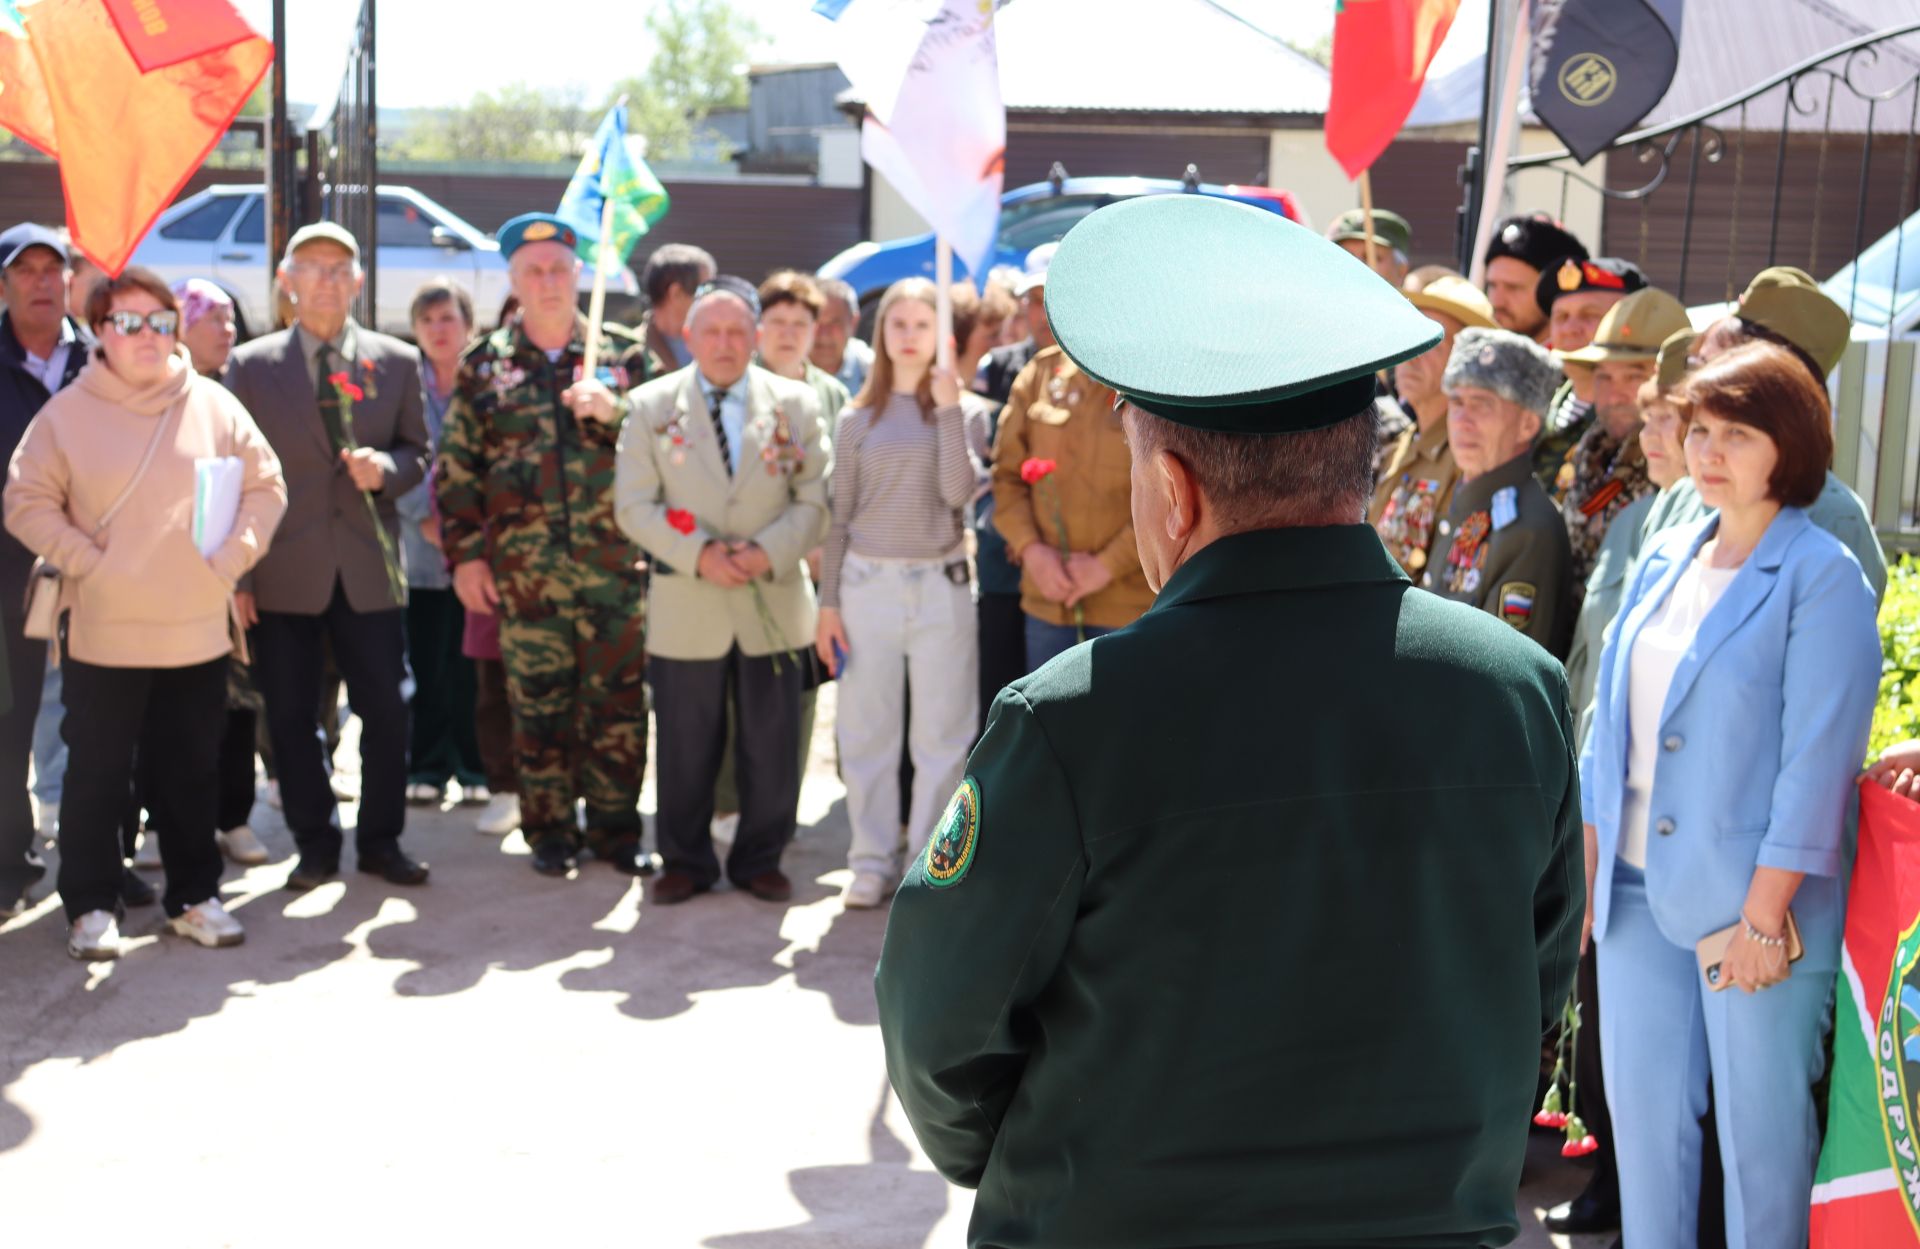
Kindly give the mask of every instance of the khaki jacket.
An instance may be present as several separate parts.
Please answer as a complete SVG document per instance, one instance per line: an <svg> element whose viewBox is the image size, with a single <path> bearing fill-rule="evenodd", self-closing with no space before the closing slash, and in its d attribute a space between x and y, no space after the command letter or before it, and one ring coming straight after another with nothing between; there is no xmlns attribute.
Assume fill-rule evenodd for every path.
<svg viewBox="0 0 1920 1249"><path fill-rule="evenodd" d="M994 523L1014 558L1030 543L1041 540L1060 550L1062 524L1069 550L1096 554L1113 576L1108 587L1082 601L1086 625L1113 628L1130 624L1154 602L1139 561L1130 509L1130 455L1112 390L1086 376L1057 346L1038 352L1016 379L1000 421L993 454ZM1071 610L1042 596L1030 575L1022 574L1022 609L1033 617L1059 626L1074 623ZM1058 469L1044 484L1033 486L1022 480L1021 465L1030 458L1054 460Z"/></svg>
<svg viewBox="0 0 1920 1249"><path fill-rule="evenodd" d="M1431 560L1439 521L1447 516L1460 474L1449 445L1447 419L1443 416L1425 431L1416 426L1405 430L1391 446L1368 513L1368 522L1375 528L1390 553L1411 576L1418 578Z"/></svg>
<svg viewBox="0 0 1920 1249"><path fill-rule="evenodd" d="M750 657L811 646L817 613L804 556L823 541L828 525L827 477L831 456L813 387L750 366L748 409L737 475L728 475L694 365L653 381L630 393L631 409L624 421L617 450L614 498L619 527L652 556L647 651L668 660L710 660L724 657L735 644ZM756 542L772 560L772 572L756 584L766 617L752 587L724 588L696 576L700 549L713 540Z"/></svg>

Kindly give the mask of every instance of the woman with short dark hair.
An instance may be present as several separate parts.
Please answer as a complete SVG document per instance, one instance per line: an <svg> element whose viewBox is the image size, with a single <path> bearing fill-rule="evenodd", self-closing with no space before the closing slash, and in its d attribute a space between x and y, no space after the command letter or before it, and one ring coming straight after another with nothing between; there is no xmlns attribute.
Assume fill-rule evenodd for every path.
<svg viewBox="0 0 1920 1249"><path fill-rule="evenodd" d="M153 782L146 803L166 832L159 843L166 872L165 908L171 930L207 947L238 944L244 934L220 902L221 853L215 839L218 771L237 581L258 561L286 507L278 459L244 408L217 382L197 374L179 338L180 304L158 275L135 267L93 289L86 310L100 347L76 379L41 408L12 457L4 496L5 528L59 572L68 780L61 802L59 887L69 923L68 953L82 959L116 958L122 867L121 825L131 798L136 752L143 756ZM199 488L212 477L199 462L231 460L238 498Z"/></svg>
<svg viewBox="0 0 1920 1249"><path fill-rule="evenodd" d="M1843 832L1847 798L1863 755L1881 667L1873 594L1855 557L1802 510L1819 496L1833 447L1826 395L1791 352L1767 342L1737 348L1697 369L1677 393L1689 421L1684 441L1688 470L1711 514L1697 523L1660 534L1635 568L1599 665L1593 725L1581 758L1581 790L1589 858L1589 923L1598 947L1603 1062L1621 1175L1623 1234L1628 1245L1690 1245L1699 1211L1700 1126L1712 1080L1724 1174L1729 1249L1805 1246L1816 1139L1813 1099L1839 954L1850 852Z"/></svg>

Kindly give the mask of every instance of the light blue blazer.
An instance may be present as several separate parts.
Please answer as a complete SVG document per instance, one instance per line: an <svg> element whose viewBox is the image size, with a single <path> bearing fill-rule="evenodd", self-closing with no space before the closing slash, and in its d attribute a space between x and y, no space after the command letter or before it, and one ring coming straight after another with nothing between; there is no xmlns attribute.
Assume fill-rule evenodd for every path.
<svg viewBox="0 0 1920 1249"><path fill-rule="evenodd" d="M1675 672L1660 719L1660 749L1650 802L1646 876L1651 915L1665 938L1684 948L1738 920L1754 870L1760 865L1808 874L1791 907L1807 945L1806 972L1837 968L1851 855L1844 819L1851 787L1862 765L1882 666L1873 594L1854 555L1796 508L1785 508L1707 616ZM1598 830L1599 868L1595 885L1595 940L1605 939L1627 769L1629 658L1637 637L1718 524L1718 514L1657 535L1631 576L1618 621L1603 650L1596 685L1596 715L1581 758L1583 819Z"/></svg>

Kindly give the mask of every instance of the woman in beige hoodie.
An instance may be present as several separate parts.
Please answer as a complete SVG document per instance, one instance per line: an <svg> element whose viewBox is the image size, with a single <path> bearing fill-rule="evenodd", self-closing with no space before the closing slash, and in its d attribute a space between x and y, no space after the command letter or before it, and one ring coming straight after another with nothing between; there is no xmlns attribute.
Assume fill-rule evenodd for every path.
<svg viewBox="0 0 1920 1249"><path fill-rule="evenodd" d="M234 585L262 556L287 503L277 458L246 411L218 382L198 376L180 342L178 301L157 274L132 268L94 288L86 313L101 346L77 379L41 408L12 457L4 494L5 528L62 574L63 736L69 747L68 783L61 802L59 888L70 925L69 952L79 959L116 957L122 820L128 805L137 753L145 752L155 783L146 803L164 820L165 908L172 930L207 946L238 944L243 933L217 897L223 859L213 836ZM201 461L238 460L239 501L230 517L196 493ZM203 535L231 519L227 536L204 557L195 531L197 510Z"/></svg>

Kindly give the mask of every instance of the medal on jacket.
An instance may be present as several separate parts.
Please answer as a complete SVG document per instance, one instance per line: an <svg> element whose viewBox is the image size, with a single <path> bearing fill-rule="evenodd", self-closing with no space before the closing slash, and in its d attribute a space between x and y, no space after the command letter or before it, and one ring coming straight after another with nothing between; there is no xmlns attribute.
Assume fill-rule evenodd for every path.
<svg viewBox="0 0 1920 1249"><path fill-rule="evenodd" d="M684 465L686 457L686 439L680 417L676 414L667 424L656 431L661 451L675 467Z"/></svg>
<svg viewBox="0 0 1920 1249"><path fill-rule="evenodd" d="M782 405L775 408L775 420L771 441L762 451L762 458L769 475L778 475L783 471L791 475L804 461L805 449L794 443L791 433L790 421Z"/></svg>
<svg viewBox="0 0 1920 1249"><path fill-rule="evenodd" d="M619 393L624 392L628 385L624 366L603 364L596 367L595 378L609 389ZM583 377L583 361L575 361L572 372L572 381L577 384Z"/></svg>
<svg viewBox="0 0 1920 1249"><path fill-rule="evenodd" d="M1480 578L1480 565L1484 558L1484 541L1491 528L1489 512L1479 511L1471 514L1461 525L1448 552L1448 592L1453 593L1474 593L1478 589Z"/></svg>

